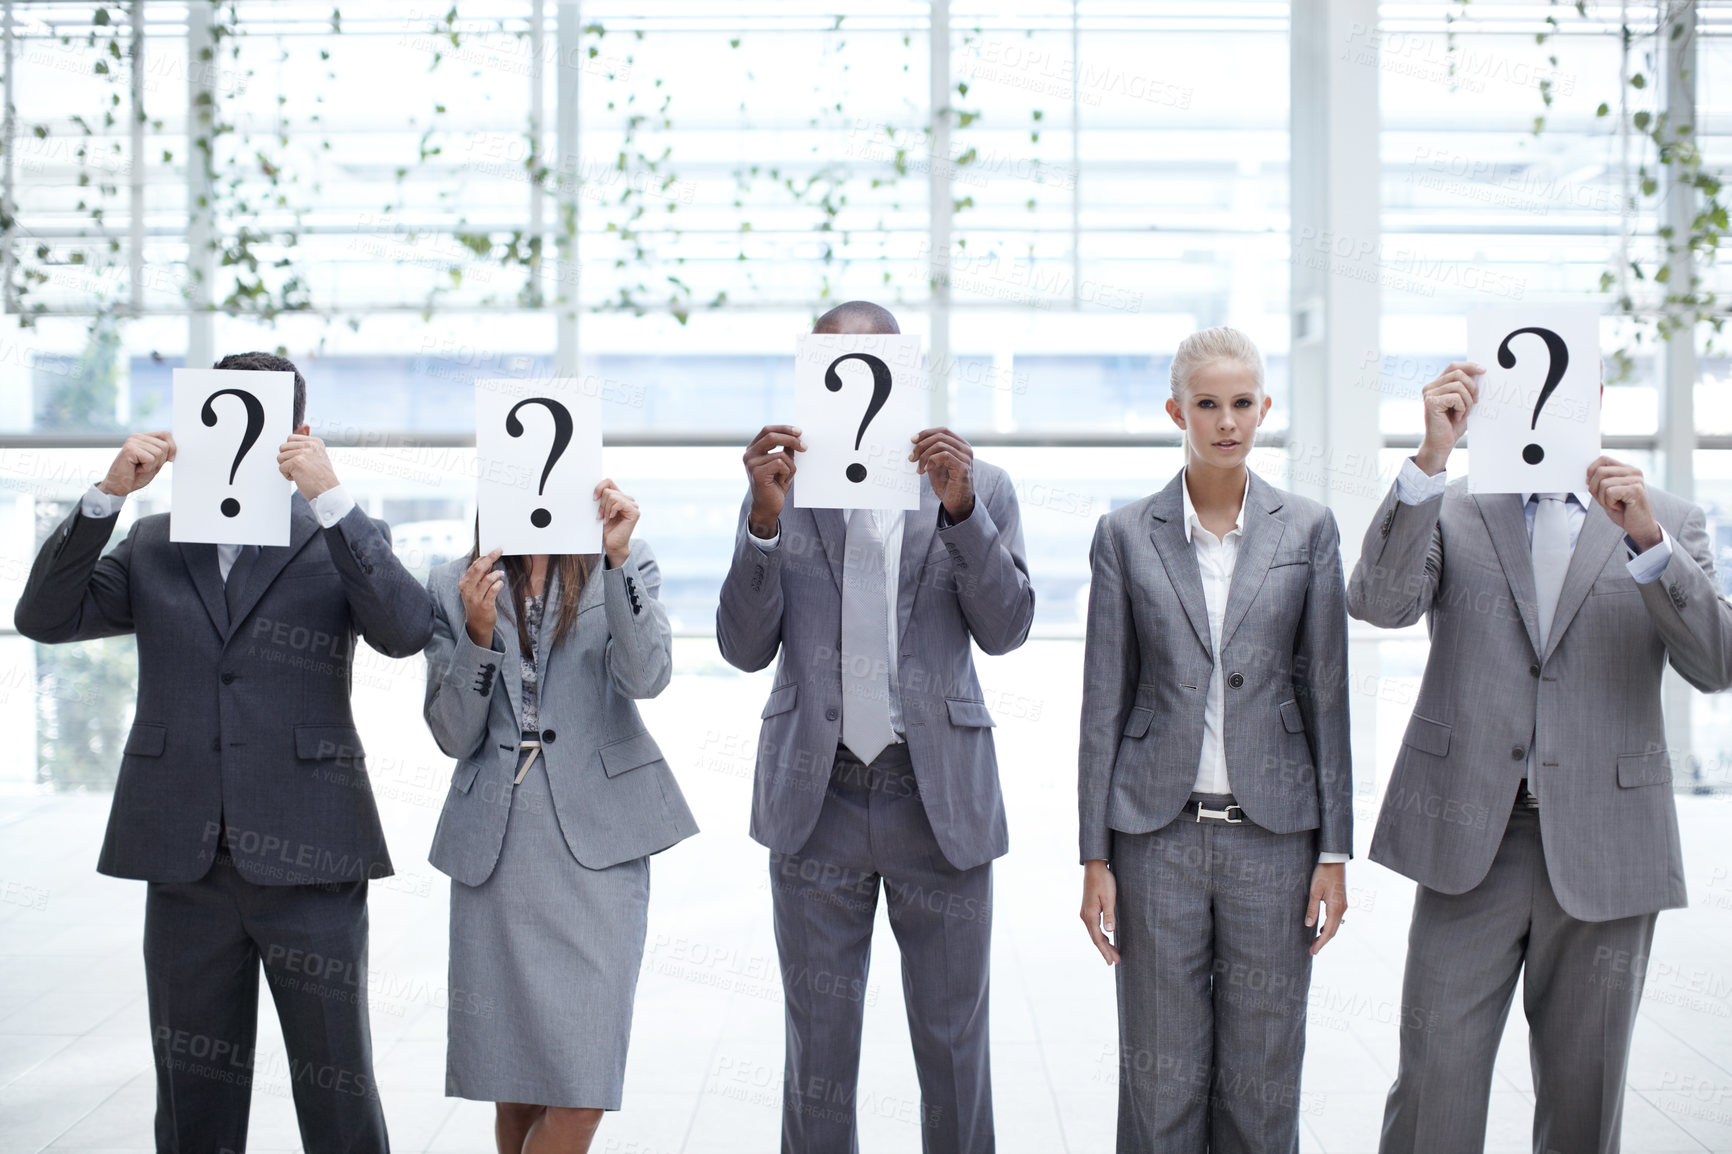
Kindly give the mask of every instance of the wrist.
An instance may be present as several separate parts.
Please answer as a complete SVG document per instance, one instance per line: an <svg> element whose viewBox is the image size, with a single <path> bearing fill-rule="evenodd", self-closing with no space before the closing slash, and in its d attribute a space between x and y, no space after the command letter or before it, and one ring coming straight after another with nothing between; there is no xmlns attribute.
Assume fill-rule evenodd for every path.
<svg viewBox="0 0 1732 1154"><path fill-rule="evenodd" d="M109 496L123 496L127 495L127 491L117 487L106 477L96 483L95 488Z"/></svg>
<svg viewBox="0 0 1732 1154"><path fill-rule="evenodd" d="M1450 452L1449 446L1441 448L1423 442L1413 459L1417 467L1428 476L1434 476L1445 470Z"/></svg>
<svg viewBox="0 0 1732 1154"><path fill-rule="evenodd" d="M491 648L493 628L490 624L483 633L480 629L477 622L469 622L466 626L466 632L472 642L476 645L483 648Z"/></svg>
<svg viewBox="0 0 1732 1154"><path fill-rule="evenodd" d="M959 509L954 509L946 502L945 509L952 522L959 523L968 519L972 512L975 502L971 493Z"/></svg>
<svg viewBox="0 0 1732 1154"><path fill-rule="evenodd" d="M1638 547L1640 552L1645 552L1660 544L1663 540L1663 534L1657 523L1651 523L1643 532L1630 531L1629 535Z"/></svg>
<svg viewBox="0 0 1732 1154"><path fill-rule="evenodd" d="M754 511L748 518L748 528L752 535L760 539L767 540L777 536L779 531L779 515L770 515L766 517Z"/></svg>
<svg viewBox="0 0 1732 1154"><path fill-rule="evenodd" d="M619 569L624 567L629 557L629 545L622 548L609 548L604 551L606 567L610 569Z"/></svg>

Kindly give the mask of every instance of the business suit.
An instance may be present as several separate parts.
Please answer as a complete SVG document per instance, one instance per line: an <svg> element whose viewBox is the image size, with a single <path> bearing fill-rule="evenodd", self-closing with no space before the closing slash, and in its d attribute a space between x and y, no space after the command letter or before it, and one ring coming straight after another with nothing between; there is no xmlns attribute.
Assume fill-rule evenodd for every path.
<svg viewBox="0 0 1732 1154"><path fill-rule="evenodd" d="M1311 934L1303 920L1317 853L1350 854L1352 845L1351 772L1346 693L1346 621L1338 532L1329 510L1247 474L1236 554L1222 604L1207 596L1194 534L1208 531L1188 521L1184 470L1163 490L1102 517L1092 547L1079 764L1080 858L1109 861L1116 881L1121 1060L1118 1150L1296 1151ZM1205 774L1207 693L1221 693L1219 749L1243 823L1206 825L1187 807ZM1226 798L1201 796L1211 810Z"/></svg>
<svg viewBox="0 0 1732 1154"><path fill-rule="evenodd" d="M1648 489L1655 518L1669 536L1670 559L1656 581L1640 585L1633 577L1623 535L1597 503L1585 509L1543 644L1524 501L1515 494L1471 494L1465 480L1450 481L1441 496L1406 504L1394 486L1370 526L1349 589L1349 611L1372 624L1397 628L1427 617L1432 646L1417 701L1393 770L1372 845L1372 858L1419 882L1403 997L1402 1066L1385 1115L1384 1149L1461 1150L1482 1145L1492 1063L1518 973L1524 972L1536 1094L1535 1149L1617 1150L1623 1076L1641 988L1628 963L1646 957L1658 910L1685 905L1682 863L1661 705L1661 675L1666 661L1704 691L1732 685L1732 609L1717 594L1702 511L1661 491ZM1537 810L1515 805L1523 777L1538 800Z"/></svg>
<svg viewBox="0 0 1732 1154"><path fill-rule="evenodd" d="M550 568L540 629L532 634L540 753L521 782L513 782L524 761L525 693L516 619L509 588L498 594L498 623L487 648L470 639L459 583L471 559L456 559L429 574L436 618L428 658L425 716L442 751L459 759L429 855L433 865L452 878L450 986L479 1001L451 999L446 1093L472 1099L582 1108L619 1109L636 982L645 943L650 857L698 831L681 791L634 702L665 689L671 673L672 632L659 599L660 573L649 545L638 541L623 567L591 570L569 634L555 642L555 624L565 591Z"/></svg>
<svg viewBox="0 0 1732 1154"><path fill-rule="evenodd" d="M387 1140L372 1077L366 1006L366 882L392 873L348 697L356 636L390 657L409 656L425 645L432 624L429 598L391 553L389 529L355 508L324 529L299 493L291 497L290 544L259 549L256 561L223 579L214 545L170 542L168 515L142 516L110 554L101 555L118 519L73 512L44 544L16 609L19 632L45 643L134 633L139 659L138 700L98 866L100 873L148 881L144 951L158 1069L157 1141L160 1149L245 1147L259 962L263 961L284 1027L292 1070L328 1070L330 1078L292 1078L303 1139L310 1148L383 1149ZM201 1052L227 1058L200 1062Z"/></svg>
<svg viewBox="0 0 1732 1154"><path fill-rule="evenodd" d="M769 848L778 944L787 998L787 1048L783 1148L790 1151L845 1151L855 1149L854 1086L857 1078L862 997L880 879L903 956L904 985L922 1090L924 1149L983 1151L993 1148L987 1021L987 967L990 945L991 861L1008 850L1007 830L987 707L974 669L970 643L994 655L1020 646L1032 622L1033 603L1014 489L1003 469L973 461L974 509L952 524L929 486L921 485L921 506L904 517L895 604L898 624L894 671L905 741L891 744L867 767L840 745L843 730L842 617L847 521L842 510L784 507L775 548L765 551L749 534L750 498L742 509L734 558L721 592L716 629L722 654L732 665L751 671L779 661L760 736L752 805L751 836ZM823 1086L846 1088L845 1100L823 1096Z"/></svg>

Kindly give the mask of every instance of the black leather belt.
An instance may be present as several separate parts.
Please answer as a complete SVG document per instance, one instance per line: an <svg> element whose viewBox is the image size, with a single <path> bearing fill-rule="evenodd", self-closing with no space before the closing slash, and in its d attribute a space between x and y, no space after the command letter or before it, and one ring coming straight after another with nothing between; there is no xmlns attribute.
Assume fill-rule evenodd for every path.
<svg viewBox="0 0 1732 1154"><path fill-rule="evenodd" d="M1243 824L1249 820L1241 807L1234 801L1230 799L1223 805L1214 805L1200 798L1194 797L1186 802L1181 815L1199 823L1234 824Z"/></svg>
<svg viewBox="0 0 1732 1154"><path fill-rule="evenodd" d="M1524 777L1519 784L1514 804L1515 809L1537 810L1539 806L1539 799L1529 789L1528 779Z"/></svg>

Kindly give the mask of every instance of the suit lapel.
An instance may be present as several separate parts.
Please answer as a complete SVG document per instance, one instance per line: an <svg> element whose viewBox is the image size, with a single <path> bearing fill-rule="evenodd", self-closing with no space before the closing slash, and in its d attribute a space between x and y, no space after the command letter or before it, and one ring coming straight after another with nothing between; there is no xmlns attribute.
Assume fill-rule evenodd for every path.
<svg viewBox="0 0 1732 1154"><path fill-rule="evenodd" d="M1589 593L1594 583L1624 535L1599 505L1595 503L1589 506L1568 566L1549 634L1543 659L1548 659Z"/></svg>
<svg viewBox="0 0 1732 1154"><path fill-rule="evenodd" d="M178 547L187 570L218 634L226 638L229 628L225 591L217 559L217 545L209 543L180 543Z"/></svg>
<svg viewBox="0 0 1732 1154"><path fill-rule="evenodd" d="M1213 652L1199 567L1191 543L1186 536L1183 515L1183 498L1179 488L1184 483L1182 469L1176 478L1156 496L1150 511L1155 523L1151 532L1151 537L1176 594L1199 640L1206 651Z"/></svg>
<svg viewBox="0 0 1732 1154"><path fill-rule="evenodd" d="M1283 505L1279 495L1253 473L1248 473L1248 489L1244 502L1242 531L1223 618L1221 650L1225 651L1264 581L1284 533L1285 522L1273 515Z"/></svg>
<svg viewBox="0 0 1732 1154"><path fill-rule="evenodd" d="M933 536L936 532L940 503L930 485L922 483L920 509L905 512L898 575L898 605L899 638L907 636L914 602L925 570Z"/></svg>
<svg viewBox="0 0 1732 1154"><path fill-rule="evenodd" d="M846 542L846 520L843 509L811 509L811 513L825 556L838 590L842 589L844 578L843 570Z"/></svg>
<svg viewBox="0 0 1732 1154"><path fill-rule="evenodd" d="M256 605L280 572L308 543L319 530L319 522L306 500L297 492L292 496L290 543L286 546L262 546L237 604L237 611L224 636L230 636ZM225 592L219 586L218 599L225 599Z"/></svg>
<svg viewBox="0 0 1732 1154"><path fill-rule="evenodd" d="M1499 561L1510 587L1534 652L1540 651L1537 611L1537 593L1533 574L1531 546L1528 538L1522 501L1518 494L1484 494L1473 496L1486 525Z"/></svg>

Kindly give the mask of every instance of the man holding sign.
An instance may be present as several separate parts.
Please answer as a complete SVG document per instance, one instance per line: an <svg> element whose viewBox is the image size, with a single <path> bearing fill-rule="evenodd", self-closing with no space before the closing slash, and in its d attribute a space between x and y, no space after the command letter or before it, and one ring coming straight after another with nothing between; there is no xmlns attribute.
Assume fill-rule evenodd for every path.
<svg viewBox="0 0 1732 1154"><path fill-rule="evenodd" d="M1519 975L1531 1037L1536 1151L1617 1151L1629 1048L1658 911L1687 903L1660 691L1665 662L1704 692L1732 686L1732 607L1718 595L1703 510L1646 485L1640 469L1597 455L1565 492L1507 492L1446 476L1448 455L1491 390L1485 367L1460 361L1423 389L1425 436L1372 521L1347 592L1352 616L1394 629L1428 618L1431 647L1421 689L1387 788L1370 857L1418 882L1403 988L1399 1073L1387 1101L1381 1149L1389 1154L1482 1149L1494 1060ZM1472 469L1516 476L1543 421L1516 403L1507 459L1474 434ZM1508 343L1518 357L1546 354L1530 332ZM1569 360L1598 362L1577 348ZM1550 439L1542 456L1563 451Z"/></svg>
<svg viewBox="0 0 1732 1154"><path fill-rule="evenodd" d="M365 516L341 486L322 443L303 422L306 384L291 361L249 352L175 382L199 394L176 413L211 411L216 432L235 416L249 433L205 440L205 424L130 436L106 475L44 544L15 610L19 633L52 644L132 633L138 637L138 698L98 868L105 875L146 880L144 955L157 1078L156 1142L160 1150L244 1150L246 1145L261 960L283 1028L302 1140L306 1150L384 1151L389 1147L372 1068L366 982L368 881L392 874L348 696L356 635L390 657L420 652L432 632L431 598L392 554L388 526ZM122 542L104 554L126 496L148 485L169 461L195 468L193 442L219 460L202 464L226 483L209 492L176 493L174 520L190 515L206 528L183 542L163 514L138 518ZM251 519L270 500L287 505L287 544L212 544L226 520ZM272 484L226 486L232 460L257 454L274 465ZM235 515L182 507L183 498L237 502Z"/></svg>
<svg viewBox="0 0 1732 1154"><path fill-rule="evenodd" d="M795 426L767 426L744 454L751 489L742 508L734 558L721 592L717 623L720 650L732 665L753 672L780 658L761 733L751 819L752 837L769 847L774 922L785 991L786 1045L782 1149L791 1154L847 1154L856 1149L855 1100L870 942L881 882L902 956L907 1009L921 1089L924 1151L979 1154L994 1149L988 1041L991 862L1008 848L989 714L971 659L971 642L992 655L1016 649L1030 630L1034 606L1013 486L1003 470L976 460L968 443L946 429L889 428L884 405L859 404L839 365L829 363L808 379L820 393L801 402L850 402L839 449L822 457ZM897 335L895 319L878 305L850 301L819 318L814 333L859 337ZM859 350L889 371L864 383L872 394L918 394L888 342ZM906 462L867 452L866 432L877 431L928 482L911 494L890 482ZM846 511L809 498L806 477L822 472L861 506ZM855 427L866 460L851 460Z"/></svg>

